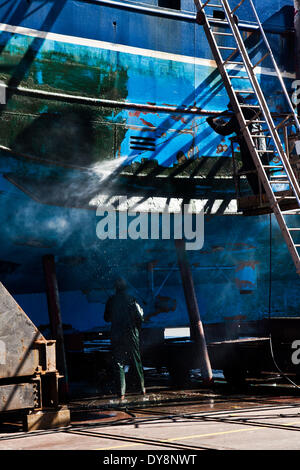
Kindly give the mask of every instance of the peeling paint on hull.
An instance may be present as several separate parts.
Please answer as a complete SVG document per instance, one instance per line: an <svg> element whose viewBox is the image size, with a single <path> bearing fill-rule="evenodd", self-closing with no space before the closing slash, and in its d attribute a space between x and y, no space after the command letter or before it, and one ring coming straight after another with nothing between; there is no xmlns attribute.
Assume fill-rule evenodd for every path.
<svg viewBox="0 0 300 470"><path fill-rule="evenodd" d="M87 2L70 0L47 2L18 0L0 3L0 78L7 86L7 105L0 107L0 242L1 278L37 325L48 322L41 258L50 251L56 256L58 281L60 287L63 321L80 330L103 327L103 309L115 275L122 273L137 288L140 301L147 300L147 263L159 260L154 277L156 289L163 284L167 269L172 269L176 260L173 241L99 241L96 236L96 218L94 210L88 209L90 201L96 201L108 175L114 173L114 165L107 171L111 162L120 162L124 172L118 176L118 186L142 198L146 188L157 195L183 191L176 177L186 177L187 184L199 199L207 199L208 210L217 201L223 211L234 197L234 188L229 165L230 141L210 132L205 117L188 112L188 108L196 106L206 111L223 110L228 100L213 61L202 30L189 22L129 13ZM242 315L248 320L262 319L266 314L268 306L267 292L269 271L268 249L269 218L265 216L247 218L214 215L205 217L205 246L198 252L190 254L201 316L205 323L219 322L235 315ZM273 312L278 315L298 315L299 282L278 229L273 226ZM189 323L178 272L173 271L160 293L160 301L153 310L143 303L149 319L146 326L181 326ZM131 103L186 108L186 113L128 109L120 106L102 107L65 102L54 97L26 96L14 92L17 87ZM289 88L294 76L291 36L271 18L282 34L268 34ZM259 80L272 100L273 111L282 112L282 101L267 63L264 69L259 69ZM258 56L257 37L244 31L245 38ZM292 6L292 2L277 1L276 8ZM245 286L252 286L250 295L240 295ZM84 176L98 164L96 174ZM109 184L112 193L116 194L115 186ZM157 174L165 177L157 183ZM255 280L250 274L255 266ZM191 176L198 182L190 185Z"/></svg>

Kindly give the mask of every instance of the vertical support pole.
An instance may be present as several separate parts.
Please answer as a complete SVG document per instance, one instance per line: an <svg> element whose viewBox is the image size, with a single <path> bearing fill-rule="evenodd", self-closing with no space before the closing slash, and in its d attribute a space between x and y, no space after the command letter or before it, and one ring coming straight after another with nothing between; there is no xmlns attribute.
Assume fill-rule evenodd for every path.
<svg viewBox="0 0 300 470"><path fill-rule="evenodd" d="M237 199L240 198L240 178L238 174L238 171L235 158L234 142L234 138L230 138L231 144L232 161L233 165L233 175L235 187L236 195Z"/></svg>
<svg viewBox="0 0 300 470"><path fill-rule="evenodd" d="M288 159L290 158L289 146L288 131L286 124L283 129L284 133L284 137L285 149Z"/></svg>
<svg viewBox="0 0 300 470"><path fill-rule="evenodd" d="M210 361L208 354L204 331L200 316L191 269L189 264L185 247L185 242L183 239L174 240L177 254L178 264L181 276L190 323L191 329L191 339L199 346L199 354L201 374L205 385L209 385L213 383L212 371Z"/></svg>
<svg viewBox="0 0 300 470"><path fill-rule="evenodd" d="M64 343L63 331L58 287L56 273L54 256L50 254L43 256L43 265L46 288L49 318L52 338L56 340L56 346L57 368L60 374L64 376L60 381L60 391L62 400L66 400L68 393L68 377Z"/></svg>

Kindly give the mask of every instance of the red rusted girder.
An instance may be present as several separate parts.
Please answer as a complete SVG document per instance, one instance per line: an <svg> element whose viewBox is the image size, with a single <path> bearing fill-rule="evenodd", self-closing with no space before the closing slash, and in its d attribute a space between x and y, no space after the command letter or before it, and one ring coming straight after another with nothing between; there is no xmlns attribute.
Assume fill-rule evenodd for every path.
<svg viewBox="0 0 300 470"><path fill-rule="evenodd" d="M191 332L191 339L199 345L199 357L201 373L204 383L208 385L213 383L212 371L205 338L203 327L200 316L194 285L192 274L188 260L185 246L185 242L182 238L175 241L176 251L185 297L190 322Z"/></svg>
<svg viewBox="0 0 300 470"><path fill-rule="evenodd" d="M43 264L46 288L51 334L56 341L57 368L60 373L64 376L60 382L61 399L64 400L67 398L68 390L68 378L67 367L64 344L64 340L60 306L59 295L56 273L54 256L50 254L43 256Z"/></svg>

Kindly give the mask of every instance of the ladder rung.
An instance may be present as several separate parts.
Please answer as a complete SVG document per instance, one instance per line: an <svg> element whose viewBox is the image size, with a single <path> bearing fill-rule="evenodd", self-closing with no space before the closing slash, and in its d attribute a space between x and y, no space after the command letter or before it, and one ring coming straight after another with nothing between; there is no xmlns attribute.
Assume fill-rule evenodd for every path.
<svg viewBox="0 0 300 470"><path fill-rule="evenodd" d="M273 169L282 168L284 167L281 165L277 166L273 165L263 165L264 168L269 168Z"/></svg>
<svg viewBox="0 0 300 470"><path fill-rule="evenodd" d="M243 62L235 61L227 61L228 64L240 65L244 65L244 63Z"/></svg>
<svg viewBox="0 0 300 470"><path fill-rule="evenodd" d="M219 8L223 8L223 6L221 5L213 4L209 4L211 3L207 2L203 5L202 9L204 9L206 7Z"/></svg>
<svg viewBox="0 0 300 470"><path fill-rule="evenodd" d="M263 120L253 120L255 121L250 120L246 120L246 123L253 124L260 123L264 123L267 121Z"/></svg>
<svg viewBox="0 0 300 470"><path fill-rule="evenodd" d="M286 199L296 199L296 197L294 196L275 196L277 200L278 199L280 201L282 201Z"/></svg>
<svg viewBox="0 0 300 470"><path fill-rule="evenodd" d="M252 137L257 138L269 138L273 137L271 135L259 134L251 134Z"/></svg>
<svg viewBox="0 0 300 470"><path fill-rule="evenodd" d="M283 211L283 210L281 211L283 215L300 215L298 214L300 213L295 211L300 211L300 209L295 209L293 212L289 211Z"/></svg>
<svg viewBox="0 0 300 470"><path fill-rule="evenodd" d="M286 175L280 175L272 176L271 174L271 178L286 178Z"/></svg>
<svg viewBox="0 0 300 470"><path fill-rule="evenodd" d="M229 50L233 50L238 51L238 48L234 47L224 46L218 46L219 49Z"/></svg>
<svg viewBox="0 0 300 470"><path fill-rule="evenodd" d="M289 183L288 179L287 181L277 180L272 180L274 181L269 181L270 184L289 184Z"/></svg>
<svg viewBox="0 0 300 470"><path fill-rule="evenodd" d="M255 91L251 90L238 90L236 89L234 90L236 93L255 94Z"/></svg>
<svg viewBox="0 0 300 470"><path fill-rule="evenodd" d="M288 230L291 231L300 231L300 228L289 228L288 226Z"/></svg>
<svg viewBox="0 0 300 470"><path fill-rule="evenodd" d="M276 196L275 197L277 200L277 204L279 204L287 199L293 199L293 200L297 198L293 197L287 197L281 196L283 197Z"/></svg>
<svg viewBox="0 0 300 470"><path fill-rule="evenodd" d="M242 79L250 80L251 79L247 76L248 77L242 76L235 76L229 75L229 78Z"/></svg>
<svg viewBox="0 0 300 470"><path fill-rule="evenodd" d="M233 36L233 34L231 33L215 32L211 32L215 35L226 36Z"/></svg>
<svg viewBox="0 0 300 470"><path fill-rule="evenodd" d="M300 247L300 244L294 244L295 247L298 248Z"/></svg>
<svg viewBox="0 0 300 470"><path fill-rule="evenodd" d="M261 150L257 149L257 152L260 153L274 153L274 150Z"/></svg>
<svg viewBox="0 0 300 470"><path fill-rule="evenodd" d="M260 109L262 108L258 105L252 105L244 104L240 104L240 107L247 108Z"/></svg>

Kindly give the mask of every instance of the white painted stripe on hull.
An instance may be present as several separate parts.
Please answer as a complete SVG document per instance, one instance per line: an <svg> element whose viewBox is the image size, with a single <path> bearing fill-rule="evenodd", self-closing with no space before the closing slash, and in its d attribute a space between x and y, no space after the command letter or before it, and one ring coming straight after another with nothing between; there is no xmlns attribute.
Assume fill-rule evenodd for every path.
<svg viewBox="0 0 300 470"><path fill-rule="evenodd" d="M49 32L1 23L0 24L0 31L23 35L35 38L39 38L43 39L89 47L104 49L112 51L136 55L171 61L217 68L216 67L216 62L212 60L177 54L141 48L97 40ZM276 75L275 71L270 69L257 67L256 70L256 74ZM287 72L282 72L282 77L293 79L295 78L295 74ZM232 66L230 69L238 68L240 70L244 70L239 66Z"/></svg>

